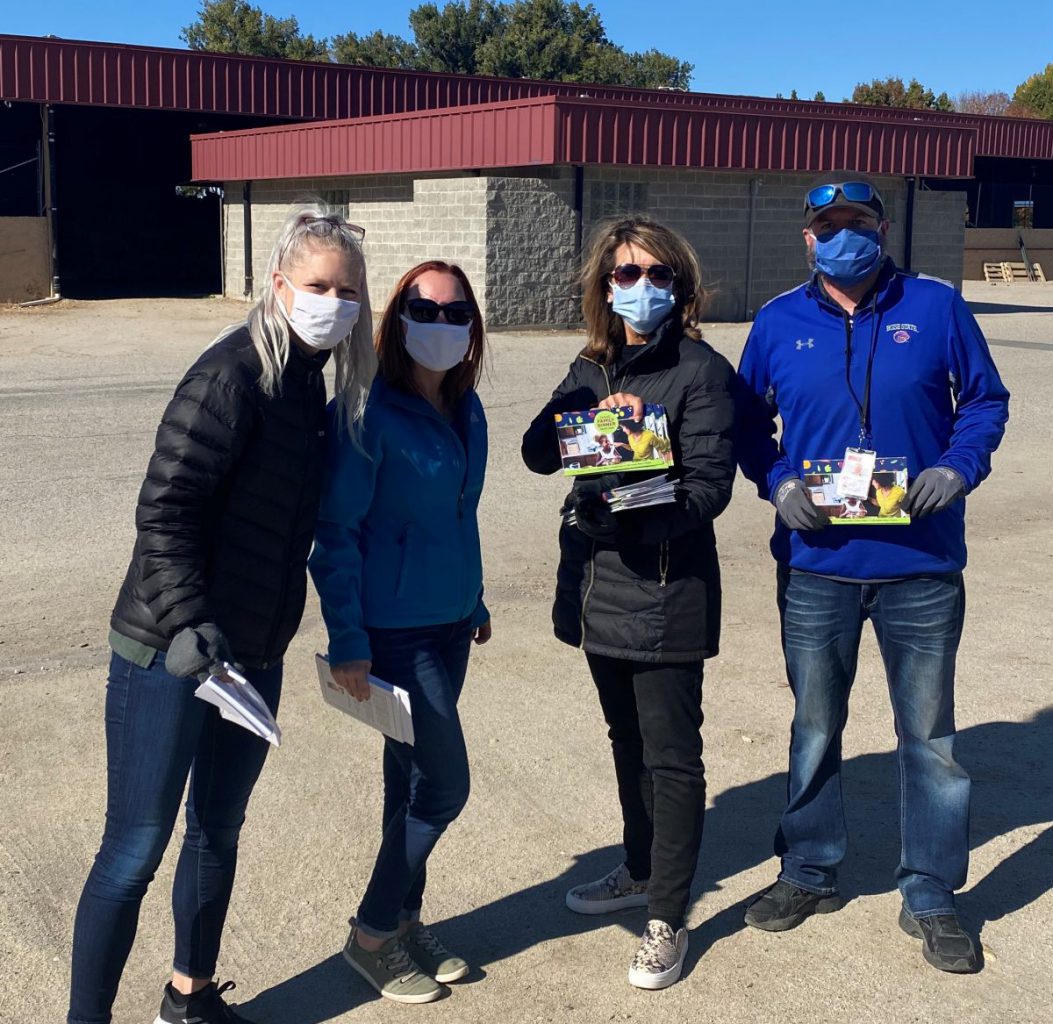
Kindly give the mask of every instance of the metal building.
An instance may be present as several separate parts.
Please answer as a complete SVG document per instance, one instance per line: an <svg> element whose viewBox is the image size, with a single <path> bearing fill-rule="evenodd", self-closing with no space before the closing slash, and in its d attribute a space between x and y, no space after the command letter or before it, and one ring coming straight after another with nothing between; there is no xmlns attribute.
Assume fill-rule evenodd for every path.
<svg viewBox="0 0 1053 1024"><path fill-rule="evenodd" d="M545 324L576 321L572 270L584 236L597 218L633 209L654 213L683 230L697 247L716 290L713 317L747 317L767 296L800 276L799 201L803 183L816 172L847 167L879 177L893 213L894 255L903 263L960 280L968 225L972 228L1031 228L1032 245L1053 244L1053 123L834 104L384 70L53 39L0 37L0 300L38 298L60 288L64 295L250 293L260 286L261 264L288 201L319 193L367 225L371 286L383 292L410 260L442 254L470 267L493 323Z"/></svg>

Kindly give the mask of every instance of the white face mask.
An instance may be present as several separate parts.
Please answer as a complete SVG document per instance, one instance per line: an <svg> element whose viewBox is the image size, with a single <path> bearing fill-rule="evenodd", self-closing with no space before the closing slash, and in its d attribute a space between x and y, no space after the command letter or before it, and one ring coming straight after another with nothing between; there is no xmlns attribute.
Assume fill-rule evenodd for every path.
<svg viewBox="0 0 1053 1024"><path fill-rule="evenodd" d="M464 325L454 325L443 323L419 323L402 314L401 319L405 329L405 346L411 357L422 366L434 371L448 371L463 360L469 348L471 323Z"/></svg>
<svg viewBox="0 0 1053 1024"><path fill-rule="evenodd" d="M282 279L293 294L292 311L288 311L281 295L276 296L278 308L298 337L306 344L318 350L331 350L348 336L358 320L361 306L358 302L297 290L283 273Z"/></svg>

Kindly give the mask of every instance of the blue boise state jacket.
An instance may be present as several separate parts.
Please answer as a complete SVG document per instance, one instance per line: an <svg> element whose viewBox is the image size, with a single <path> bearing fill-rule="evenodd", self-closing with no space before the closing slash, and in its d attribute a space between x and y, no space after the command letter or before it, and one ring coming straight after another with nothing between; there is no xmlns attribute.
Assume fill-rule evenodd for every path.
<svg viewBox="0 0 1053 1024"><path fill-rule="evenodd" d="M359 450L344 431L336 431L332 404L328 472L310 565L329 635L330 663L372 659L367 628L402 628L450 623L468 619L477 627L490 619L482 600L483 581L477 511L483 485L487 455L487 425L479 397L471 390L459 401L451 427L424 398L397 390L378 376L372 388L363 420Z"/></svg>
<svg viewBox="0 0 1053 1024"><path fill-rule="evenodd" d="M756 484L761 497L770 500L784 479L802 475L804 460L842 458L846 448L859 443L860 415L846 379L846 365L856 397L863 401L868 360L873 350L870 422L872 445L879 457L906 456L911 481L926 467L947 466L962 476L967 494L987 476L1008 416L1009 395L998 374L983 335L961 296L946 282L900 271L887 259L871 297L851 316L825 296L815 279L770 301L758 313L738 367L742 404L737 458L745 475ZM777 517L770 548L777 561L803 571L850 579L875 580L960 571L965 566L964 499L942 511L902 527L836 525L816 532L789 531ZM777 414L782 420L781 442L774 441Z"/></svg>

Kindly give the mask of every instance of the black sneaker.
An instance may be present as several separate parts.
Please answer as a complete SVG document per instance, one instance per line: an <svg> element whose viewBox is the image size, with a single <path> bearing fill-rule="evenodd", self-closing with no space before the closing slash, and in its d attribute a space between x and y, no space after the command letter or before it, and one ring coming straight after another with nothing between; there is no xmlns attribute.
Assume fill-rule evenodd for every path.
<svg viewBox="0 0 1053 1024"><path fill-rule="evenodd" d="M222 994L236 987L234 981L229 981L218 987L215 982L210 982L206 987L191 995L185 996L175 991L170 984L166 984L163 998L159 1012L154 1024L253 1024L248 1019L234 1012L221 998Z"/></svg>
<svg viewBox="0 0 1053 1024"><path fill-rule="evenodd" d="M933 966L943 971L954 973L975 973L979 966L979 959L971 938L962 928L956 914L940 915L922 918L914 918L902 907L899 918L899 924L902 930L913 937L921 939L924 959Z"/></svg>
<svg viewBox="0 0 1053 1024"><path fill-rule="evenodd" d="M815 913L824 914L840 910L844 905L844 899L837 893L821 895L810 892L784 880L780 879L750 904L744 917L746 925L766 931L777 932L791 929L799 925L808 917Z"/></svg>

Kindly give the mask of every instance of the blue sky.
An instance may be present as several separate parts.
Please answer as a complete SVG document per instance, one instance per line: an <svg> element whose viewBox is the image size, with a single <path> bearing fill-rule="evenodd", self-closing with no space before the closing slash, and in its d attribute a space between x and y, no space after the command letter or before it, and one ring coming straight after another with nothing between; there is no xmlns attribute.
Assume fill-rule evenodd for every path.
<svg viewBox="0 0 1053 1024"><path fill-rule="evenodd" d="M892 75L916 77L935 92L947 91L952 97L964 90L1013 92L1017 84L1053 60L1053 3L1031 3L1025 18L1005 19L979 0L901 2L897 0L856 5L833 4L809 6L758 0L748 3L710 4L690 0L597 0L610 39L631 50L658 48L695 64L694 90L768 96L795 90L805 99L821 89L830 101L849 96L856 82ZM180 29L196 18L199 0L105 0L95 5L79 0L44 0L9 6L0 21L0 31L13 34L45 35L181 48ZM343 0L263 0L255 5L276 16L297 15L302 31L327 36L353 30L361 34L379 29L409 37L408 14L419 2Z"/></svg>

